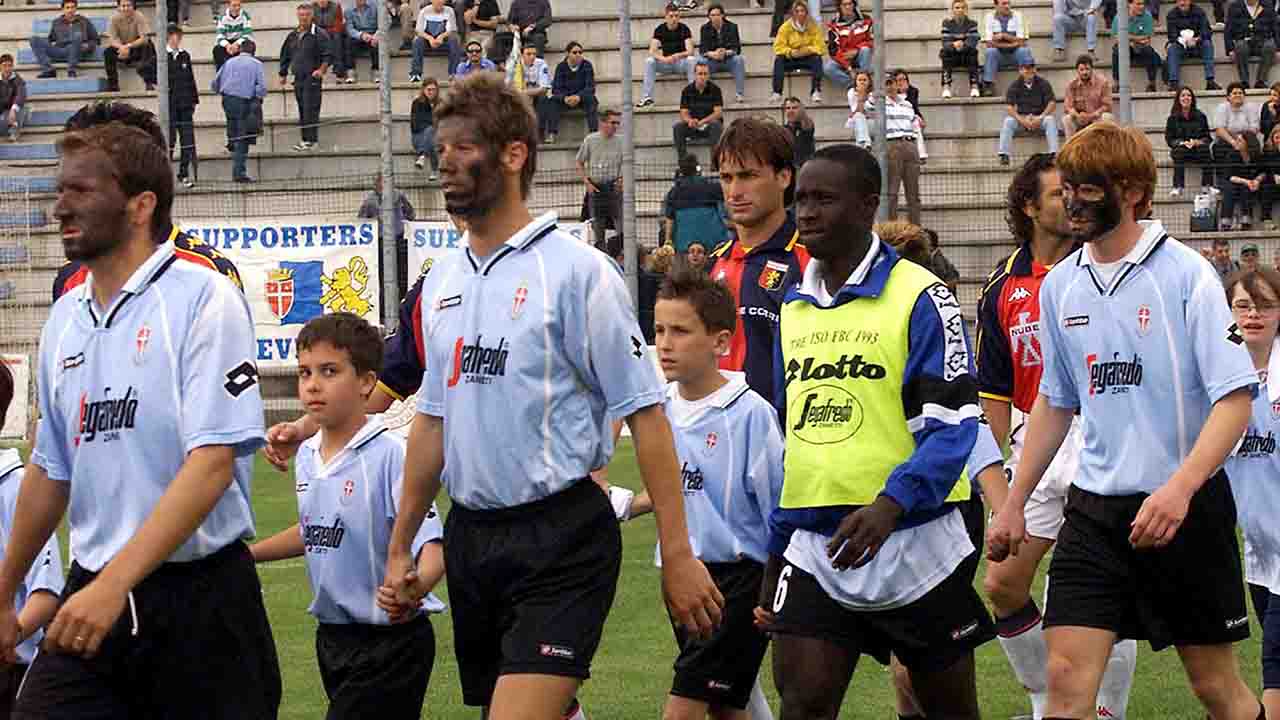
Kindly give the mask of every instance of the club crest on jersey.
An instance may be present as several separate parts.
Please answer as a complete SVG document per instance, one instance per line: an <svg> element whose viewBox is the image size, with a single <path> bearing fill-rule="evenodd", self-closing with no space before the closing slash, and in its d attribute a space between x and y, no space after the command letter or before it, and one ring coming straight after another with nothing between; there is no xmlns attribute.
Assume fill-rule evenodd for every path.
<svg viewBox="0 0 1280 720"><path fill-rule="evenodd" d="M707 434L705 441L705 452L709 454L714 450L718 443L718 434L713 431Z"/></svg>
<svg viewBox="0 0 1280 720"><path fill-rule="evenodd" d="M1280 401L1271 403L1271 415L1273 420L1280 420Z"/></svg>
<svg viewBox="0 0 1280 720"><path fill-rule="evenodd" d="M528 295L528 283L522 280L514 295L511 312L511 318L514 320L521 314L526 303Z"/></svg>
<svg viewBox="0 0 1280 720"><path fill-rule="evenodd" d="M135 364L141 365L144 361L146 349L148 347L152 332L149 326L145 324L138 330L135 341L136 352L134 358Z"/></svg>
<svg viewBox="0 0 1280 720"><path fill-rule="evenodd" d="M354 494L355 484L353 480L348 479L343 482L342 493L340 499L341 504L346 505L350 503Z"/></svg>
<svg viewBox="0 0 1280 720"><path fill-rule="evenodd" d="M758 283L761 288L771 291L775 291L781 288L785 277L789 268L785 263L770 260L767 261L758 278Z"/></svg>
<svg viewBox="0 0 1280 720"><path fill-rule="evenodd" d="M1150 330L1151 316L1151 310L1148 305L1144 304L1137 309L1137 324L1138 334L1144 337L1149 334Z"/></svg>

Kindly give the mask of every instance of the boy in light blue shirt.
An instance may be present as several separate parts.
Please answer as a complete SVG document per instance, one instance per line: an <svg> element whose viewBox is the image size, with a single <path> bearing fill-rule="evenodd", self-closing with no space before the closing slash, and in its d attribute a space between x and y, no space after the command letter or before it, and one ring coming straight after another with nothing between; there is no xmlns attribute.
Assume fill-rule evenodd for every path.
<svg viewBox="0 0 1280 720"><path fill-rule="evenodd" d="M298 336L299 398L322 430L303 444L297 457L296 480L300 522L250 547L257 562L305 556L314 596L309 612L318 619L316 646L321 675L330 702L328 720L376 717L409 720L419 719L434 658L434 634L426 613L443 611L444 605L429 592L444 574L441 523L433 505L411 548L418 559L413 593L426 601L402 606L390 614L376 604L377 590L385 574L387 546L397 510L404 464L404 441L364 414L364 402L375 386L384 348L378 331L361 318L346 312L323 315L308 322Z"/></svg>

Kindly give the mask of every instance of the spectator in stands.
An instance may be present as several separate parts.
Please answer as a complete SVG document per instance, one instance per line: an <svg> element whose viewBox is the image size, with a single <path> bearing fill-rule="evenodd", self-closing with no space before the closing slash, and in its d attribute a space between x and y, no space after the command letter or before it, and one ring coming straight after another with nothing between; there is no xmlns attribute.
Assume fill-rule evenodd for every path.
<svg viewBox="0 0 1280 720"><path fill-rule="evenodd" d="M468 31L468 41L473 40L479 41L482 47L489 50L489 58L496 65L505 60L505 56L496 59L492 53L496 38L500 31L506 34L507 41L511 39L510 33L505 33L505 26L497 0L479 0L479 2L471 2L469 7L465 10L463 19ZM507 53L511 45L507 44Z"/></svg>
<svg viewBox="0 0 1280 720"><path fill-rule="evenodd" d="M875 112L875 100L872 94L873 86L870 71L857 71L854 77L854 83L847 94L850 112L846 127L853 130L854 143L864 148L869 148L872 143L870 132L870 122Z"/></svg>
<svg viewBox="0 0 1280 720"><path fill-rule="evenodd" d="M1006 95L1007 115L1003 122L998 149L1000 165L1009 165L1013 138L1014 134L1043 132L1048 144L1048 152L1057 154L1059 142L1054 111L1056 106L1054 91L1048 80L1038 75L1034 61L1020 65L1020 77L1011 84Z"/></svg>
<svg viewBox="0 0 1280 720"><path fill-rule="evenodd" d="M17 142L30 114L30 110L27 104L27 95L25 81L14 71L14 57L7 53L0 56L0 115L3 119L3 125L11 142Z"/></svg>
<svg viewBox="0 0 1280 720"><path fill-rule="evenodd" d="M1101 0L1056 0L1053 4L1052 28L1053 32L1052 43L1055 61L1062 62L1066 57L1066 37L1068 32L1076 33L1085 32L1088 54L1094 55L1097 44L1097 26Z"/></svg>
<svg viewBox="0 0 1280 720"><path fill-rule="evenodd" d="M596 247L601 249L605 248L605 231L609 225L621 226L622 192L622 164L624 147L622 139L616 134L621 120L620 114L615 110L606 108L601 113L600 129L587 135L576 154L576 166L586 188Z"/></svg>
<svg viewBox="0 0 1280 720"><path fill-rule="evenodd" d="M1196 97L1193 90L1184 86L1178 91L1166 123L1165 138L1173 165L1173 186L1169 195L1175 198L1181 195L1185 186L1186 165L1197 165L1201 167L1201 188L1207 191L1214 186L1214 172L1210 150L1211 138L1208 120L1204 113L1197 108Z"/></svg>
<svg viewBox="0 0 1280 720"><path fill-rule="evenodd" d="M481 43L475 40L469 40L466 46L466 58L455 67L453 78L461 78L473 72L484 71L496 71L497 67L494 62L483 56L483 49Z"/></svg>
<svg viewBox="0 0 1280 720"><path fill-rule="evenodd" d="M345 67L350 73L350 82L356 82L355 58L359 55L368 54L371 62L371 80L376 83L380 83L381 77L379 72L380 60L378 33L378 8L369 0L355 0L355 4L346 14L347 27L346 50L344 61Z"/></svg>
<svg viewBox="0 0 1280 720"><path fill-rule="evenodd" d="M1259 247L1256 243L1248 243L1243 246L1240 257L1240 263L1242 271L1256 271L1259 265L1260 254Z"/></svg>
<svg viewBox="0 0 1280 720"><path fill-rule="evenodd" d="M244 40L252 40L254 36L251 17L248 11L242 8L242 0L228 0L226 10L217 21L215 44L213 51L213 58L216 70L221 68L228 58L239 53Z"/></svg>
<svg viewBox="0 0 1280 720"><path fill-rule="evenodd" d="M914 124L918 154L922 165L928 160L928 154L923 135L926 124L921 112L919 102L919 90L911 84L908 74L904 69L899 68L892 72L888 80L888 85L896 85L897 92L909 102L915 115Z"/></svg>
<svg viewBox="0 0 1280 720"><path fill-rule="evenodd" d="M1215 238L1212 243L1212 253L1208 259L1220 278L1224 282L1230 275L1239 270L1239 264L1231 258L1230 245L1228 240L1224 238Z"/></svg>
<svg viewBox="0 0 1280 720"><path fill-rule="evenodd" d="M108 92L120 92L117 64L122 64L136 68L148 91L154 91L156 82L156 52L150 38L150 28L147 19L135 9L134 0L119 0L117 12L110 18L104 55L104 60Z"/></svg>
<svg viewBox="0 0 1280 720"><path fill-rule="evenodd" d="M390 19L390 29L400 28L401 32L401 42L398 48L403 51L411 49L416 19L416 15L413 11L411 2L407 0L384 0Z"/></svg>
<svg viewBox="0 0 1280 720"><path fill-rule="evenodd" d="M226 117L227 149L232 152L232 173L234 183L254 183L254 179L247 174L246 162L249 145L256 143L257 132L253 132L255 113L261 113L261 102L267 91L263 65L254 55L256 48L253 40L245 39L239 42L239 52L229 58L217 72L212 84L213 91L221 95L223 109Z"/></svg>
<svg viewBox="0 0 1280 720"><path fill-rule="evenodd" d="M1261 207L1261 220L1266 230L1274 232L1277 228L1276 224L1273 220L1273 207L1280 198L1280 125L1272 128L1271 133L1267 135L1259 165L1264 177L1262 187L1258 197Z"/></svg>
<svg viewBox="0 0 1280 720"><path fill-rule="evenodd" d="M663 238L680 255L688 253L695 242L702 243L705 254L705 246L718 247L727 237L727 228L723 215L724 196L719 182L704 177L696 157L691 154L680 157L678 173L674 184L666 194L663 205Z"/></svg>
<svg viewBox="0 0 1280 720"><path fill-rule="evenodd" d="M677 160L685 156L688 139L706 139L712 147L718 143L723 127L723 96L718 86L709 80L710 74L707 64L699 63L695 68L695 80L682 90L680 105L680 118L673 126L673 138Z"/></svg>
<svg viewBox="0 0 1280 720"><path fill-rule="evenodd" d="M841 89L846 90L851 87L854 69L870 70L872 66L872 56L874 43L872 18L861 13L855 0L840 0L837 17L827 24L827 57L823 66L824 75Z"/></svg>
<svg viewBox="0 0 1280 720"><path fill-rule="evenodd" d="M951 4L951 13L942 22L942 47L940 51L940 58L942 65L942 98L947 99L952 98L952 72L959 67L967 70L970 87L970 97L980 97L980 83L978 67L978 45L980 37L976 21L968 17L968 0L954 0Z"/></svg>
<svg viewBox="0 0 1280 720"><path fill-rule="evenodd" d="M169 24L174 24L185 25L190 23L190 12L191 0L166 0L167 16L167 20ZM217 0L211 0L213 19L216 23L218 11L216 10Z"/></svg>
<svg viewBox="0 0 1280 720"><path fill-rule="evenodd" d="M736 102L741 103L745 101L745 67L738 25L726 19L724 7L717 1L708 7L707 14L708 20L700 29L699 53L701 61L707 65L711 73L730 72L735 82Z"/></svg>
<svg viewBox="0 0 1280 720"><path fill-rule="evenodd" d="M1265 138L1269 137L1273 128L1277 125L1277 120L1280 116L1280 81L1271 85L1268 101L1262 104L1260 109L1259 124L1261 135Z"/></svg>
<svg viewBox="0 0 1280 720"><path fill-rule="evenodd" d="M312 18L312 7L308 2L297 5L298 26L286 38L281 48L279 75L283 89L289 89L289 74L293 76L293 89L298 110L301 139L292 149L297 152L306 152L314 148L318 142L318 125L322 101L323 79L331 62L332 43L326 31L315 24Z"/></svg>
<svg viewBox="0 0 1280 720"><path fill-rule="evenodd" d="M799 98L790 95L783 103L784 127L791 135L795 156L794 163L797 171L816 152L815 127L814 121L808 114Z"/></svg>
<svg viewBox="0 0 1280 720"><path fill-rule="evenodd" d="M1224 40L1224 45L1229 57L1235 64L1240 82L1249 87L1249 61L1253 56L1259 60L1255 88L1267 88L1268 75L1276 53L1276 12L1269 2L1264 4L1258 0L1236 0L1229 5Z"/></svg>
<svg viewBox="0 0 1280 720"><path fill-rule="evenodd" d="M180 160L177 179L186 188L192 188L196 182L197 153L194 130L194 111L199 102L199 94L189 53L182 48L183 32L181 25L172 22L167 29L167 46L169 74L169 145L171 154L176 143L180 148Z"/></svg>
<svg viewBox="0 0 1280 720"><path fill-rule="evenodd" d="M422 170L429 158L431 166L429 180L433 181L438 179L439 159L435 147L434 110L439 101L439 84L434 78L428 77L422 82L419 93L411 105L410 124L412 145L417 155L415 166Z"/></svg>
<svg viewBox="0 0 1280 720"><path fill-rule="evenodd" d="M684 257L685 265L691 269L705 274L710 272L712 265L709 261L709 257L707 249L701 242L695 242L690 243Z"/></svg>
<svg viewBox="0 0 1280 720"><path fill-rule="evenodd" d="M520 34L522 47L531 45L536 48L538 58L543 57L547 40L548 29L553 24L552 9L548 0L512 0L506 19L508 32Z"/></svg>
<svg viewBox="0 0 1280 720"><path fill-rule="evenodd" d="M566 49L566 57L557 65L552 82L552 92L547 107L547 131L552 143L559 132L560 120L564 112L571 110L582 110L585 114L586 123L589 133L598 131L597 105L594 69L590 61L585 59L582 44L571 40Z"/></svg>
<svg viewBox="0 0 1280 720"><path fill-rule="evenodd" d="M646 60L645 64L642 99L636 104L638 108L654 105L653 93L657 74L684 74L691 84L694 80L694 66L696 62L691 30L680 19L680 11L673 2L665 7L665 21L656 27L649 43L649 56Z"/></svg>
<svg viewBox="0 0 1280 720"><path fill-rule="evenodd" d="M1094 58L1088 54L1082 54L1076 60L1076 77L1069 82L1065 96L1065 110L1063 118L1064 133L1068 137L1099 120L1113 120L1112 109L1112 85L1109 79L1100 73L1094 72Z"/></svg>
<svg viewBox="0 0 1280 720"><path fill-rule="evenodd" d="M984 25L985 29L983 37L984 49L983 82L983 93L988 96L993 94L997 71L1008 66L1022 67L1035 62L1028 44L1028 31L1021 13L1010 8L1010 0L995 0L995 10L987 13Z"/></svg>
<svg viewBox="0 0 1280 720"><path fill-rule="evenodd" d="M58 77L51 62L66 62L68 66L67 77L77 77L77 68L80 60L94 56L99 43L99 36L96 28L88 18L79 14L77 0L63 0L60 15L54 19L46 37L31 37L30 46L42 71L36 76L41 79Z"/></svg>
<svg viewBox="0 0 1280 720"><path fill-rule="evenodd" d="M1164 61L1152 46L1154 28L1152 15L1143 8L1142 0L1129 0L1128 39L1131 67L1145 67L1148 81L1146 88L1146 92L1157 92L1156 79ZM1112 55L1112 75L1114 83L1119 84L1119 44L1114 44ZM1117 16L1112 27L1113 37L1119 34L1119 16Z"/></svg>
<svg viewBox="0 0 1280 720"><path fill-rule="evenodd" d="M313 0L313 22L327 32L330 40L330 55L332 67L339 83L350 83L356 81L348 73L347 52L348 54L346 21L341 3L334 0Z"/></svg>
<svg viewBox="0 0 1280 720"><path fill-rule="evenodd" d="M804 0L794 0L791 6L790 17L778 30L773 43L774 59L772 85L773 93L769 102L775 106L781 103L785 73L797 71L808 72L812 77L811 103L822 103L821 84L823 73L823 58L827 49L821 26L810 17L808 3Z"/></svg>
<svg viewBox="0 0 1280 720"><path fill-rule="evenodd" d="M1260 198L1265 173L1261 164L1261 151L1246 162L1230 166L1225 170L1226 182L1222 183L1222 216L1220 226L1223 231L1230 231L1233 227L1233 220L1243 230L1250 230L1252 226L1252 207ZM1241 255L1242 264L1249 265L1247 255L1250 246L1246 246ZM1254 260L1256 263L1256 246L1254 246Z"/></svg>
<svg viewBox="0 0 1280 720"><path fill-rule="evenodd" d="M1170 91L1180 87L1180 66L1186 59L1198 56L1202 59L1206 79L1205 90L1210 91L1221 90L1215 81L1215 58L1211 26L1205 12L1189 0L1177 0L1176 6L1167 13L1166 24L1168 33L1166 78Z"/></svg>
<svg viewBox="0 0 1280 720"><path fill-rule="evenodd" d="M1249 199L1232 177L1252 178L1251 172L1261 153L1261 138L1258 124L1259 110L1254 104L1245 102L1246 87L1241 81L1230 83L1227 89L1227 100L1216 108L1214 123L1215 140L1211 148L1216 178L1223 202L1221 226L1223 230L1231 230L1233 211L1238 201Z"/></svg>
<svg viewBox="0 0 1280 720"><path fill-rule="evenodd" d="M520 70L523 74L523 92L528 98L535 111L537 117L541 142L551 143L556 140L547 132L551 87L550 71L545 61L537 55L536 47L524 45L521 49L521 66Z"/></svg>
<svg viewBox="0 0 1280 720"><path fill-rule="evenodd" d="M444 0L432 0L429 4L421 9L416 21L409 81L413 83L422 83L423 59L427 54L436 55L444 54L448 56L448 74L453 74L460 59L461 47L458 39L459 27L454 9L445 5Z"/></svg>
<svg viewBox="0 0 1280 720"><path fill-rule="evenodd" d="M890 220L897 217L899 185L905 190L910 222L920 225L922 217L919 180L921 161L918 140L919 127L916 112L906 94L908 85L905 72L898 70L893 73L894 81L887 84L885 96L885 136L887 140L887 185L881 197L888 199L888 213Z"/></svg>
<svg viewBox="0 0 1280 720"><path fill-rule="evenodd" d="M921 228L928 240L928 262L924 264L947 285L953 295L956 295L961 275L955 265L945 256L940 247L939 237L936 231L928 228Z"/></svg>
<svg viewBox="0 0 1280 720"><path fill-rule="evenodd" d="M402 190L397 187L394 191L394 208L392 214L392 227L397 247L404 246L405 242L404 224L406 220L413 222L416 218L416 211ZM358 211L357 217L364 219L376 219L380 220L382 216L381 207L383 192L383 183L381 173L374 177L373 189L367 194Z"/></svg>

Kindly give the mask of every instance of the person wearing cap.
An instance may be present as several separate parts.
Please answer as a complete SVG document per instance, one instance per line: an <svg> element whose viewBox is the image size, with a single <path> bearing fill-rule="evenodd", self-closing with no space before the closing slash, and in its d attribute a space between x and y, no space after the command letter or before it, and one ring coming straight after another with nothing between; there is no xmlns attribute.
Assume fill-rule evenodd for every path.
<svg viewBox="0 0 1280 720"><path fill-rule="evenodd" d="M1048 80L1038 75L1034 59L1027 57L1019 65L1019 78L1013 82L1006 93L1007 115L1003 122L998 145L998 156L1001 165L1008 165L1010 161L1012 139L1016 133L1044 132L1050 153L1057 153L1059 144L1057 124L1055 114L1056 103L1054 90Z"/></svg>
<svg viewBox="0 0 1280 720"><path fill-rule="evenodd" d="M1240 257L1241 269L1244 271L1255 271L1259 268L1260 248L1256 243L1248 243L1243 246Z"/></svg>

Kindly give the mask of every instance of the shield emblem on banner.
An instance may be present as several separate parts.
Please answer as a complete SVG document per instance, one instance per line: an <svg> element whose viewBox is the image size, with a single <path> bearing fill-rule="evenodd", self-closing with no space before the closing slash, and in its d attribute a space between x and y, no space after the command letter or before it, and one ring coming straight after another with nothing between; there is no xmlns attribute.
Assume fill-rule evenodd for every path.
<svg viewBox="0 0 1280 720"><path fill-rule="evenodd" d="M277 319L281 319L288 315L294 304L294 281L291 273L285 270L273 270L269 274L265 284L265 294L267 303L270 310Z"/></svg>

